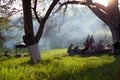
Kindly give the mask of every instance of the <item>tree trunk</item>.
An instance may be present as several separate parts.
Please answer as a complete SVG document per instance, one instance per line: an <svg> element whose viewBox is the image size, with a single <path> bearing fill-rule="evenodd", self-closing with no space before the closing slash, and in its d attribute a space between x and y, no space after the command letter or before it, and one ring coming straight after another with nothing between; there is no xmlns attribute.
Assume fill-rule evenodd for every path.
<svg viewBox="0 0 120 80"><path fill-rule="evenodd" d="M28 46L28 51L31 57L31 60L35 62L39 62L41 58L40 52L38 44L35 44L31 46Z"/></svg>
<svg viewBox="0 0 120 80"><path fill-rule="evenodd" d="M35 40L33 28L32 16L31 7L31 0L22 0L23 4L23 8L24 20L24 27L25 35L23 37L24 43L27 45L30 56L32 61L37 62L40 60L40 55L39 50L38 43L35 42Z"/></svg>
<svg viewBox="0 0 120 80"><path fill-rule="evenodd" d="M118 0L110 0L108 1L109 3L107 7L104 6L98 3L96 4L93 3L92 0L86 0L88 4L87 5L95 15L101 19L102 21L108 25L111 31L113 39L113 42L118 41L120 41L120 16L118 4ZM95 6L97 7L92 7Z"/></svg>
<svg viewBox="0 0 120 80"><path fill-rule="evenodd" d="M113 39L113 43L117 41L120 41L120 27L119 29L118 25L112 26L111 24L109 27L111 31Z"/></svg>
<svg viewBox="0 0 120 80"><path fill-rule="evenodd" d="M109 25L109 27L111 31L113 39L113 44L117 42L115 41L120 41L120 25L119 24L115 26ZM113 46L112 51L113 54L115 52L115 48Z"/></svg>

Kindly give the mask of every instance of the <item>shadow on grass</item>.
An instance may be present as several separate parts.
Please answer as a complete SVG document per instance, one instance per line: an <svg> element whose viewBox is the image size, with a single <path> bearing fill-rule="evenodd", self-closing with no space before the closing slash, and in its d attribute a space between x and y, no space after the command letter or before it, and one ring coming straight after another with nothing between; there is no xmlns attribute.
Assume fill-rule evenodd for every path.
<svg viewBox="0 0 120 80"><path fill-rule="evenodd" d="M47 80L119 80L120 78L120 55L107 55L111 57L112 56L113 56L115 60L114 61L110 63L106 63L102 65L96 67L92 66L86 64L82 70L80 70L80 69L76 67L76 70L72 69L72 68L68 70L64 70L64 69L62 70L58 69L60 70L54 71L54 70L48 74L43 73L45 74L44 75L41 73L37 73L40 74L42 78L40 79L43 79L47 77L48 77ZM44 65L45 65L49 63L50 63L52 62L48 60L44 60L40 63ZM103 55L103 54L99 55L93 55L99 57ZM84 55L81 57L88 57L90 56ZM39 77L40 76L36 75L37 79L39 79ZM58 59L60 58L56 58L54 59ZM64 68L64 64L63 67L61 68ZM71 65L70 67L72 67Z"/></svg>
<svg viewBox="0 0 120 80"><path fill-rule="evenodd" d="M74 73L70 72L65 72L67 73L63 72L61 73L64 75L58 75L54 77L57 78L53 80L60 80L60 77L64 77L66 78L61 80L120 80L120 55L107 55L109 56L113 56L115 58L114 62L106 64L104 64L100 66L93 68L94 67L89 67L89 65L86 65L83 70L79 71L81 70L78 70L75 72ZM100 55L93 55L99 57L103 55L101 54L102 55L98 54ZM91 55L88 56L84 55L81 57L88 57ZM68 76L70 77L67 77Z"/></svg>

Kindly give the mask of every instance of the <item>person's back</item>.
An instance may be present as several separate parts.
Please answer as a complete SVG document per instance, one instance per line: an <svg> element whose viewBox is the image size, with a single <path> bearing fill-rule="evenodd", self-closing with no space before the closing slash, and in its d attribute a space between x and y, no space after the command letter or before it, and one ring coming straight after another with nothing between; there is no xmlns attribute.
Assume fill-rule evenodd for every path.
<svg viewBox="0 0 120 80"><path fill-rule="evenodd" d="M69 55L73 55L74 53L74 48L72 43L68 48L67 52Z"/></svg>
<svg viewBox="0 0 120 80"><path fill-rule="evenodd" d="M71 44L68 48L67 52L71 52L70 51L73 46L73 44Z"/></svg>

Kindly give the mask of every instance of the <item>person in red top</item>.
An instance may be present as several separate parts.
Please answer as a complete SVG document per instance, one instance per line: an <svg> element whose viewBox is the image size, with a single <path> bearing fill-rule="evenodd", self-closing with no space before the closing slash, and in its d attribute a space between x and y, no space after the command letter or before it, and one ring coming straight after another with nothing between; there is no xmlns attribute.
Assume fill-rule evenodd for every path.
<svg viewBox="0 0 120 80"><path fill-rule="evenodd" d="M84 50L89 50L90 44L89 40L88 39L85 44L84 43L85 47Z"/></svg>
<svg viewBox="0 0 120 80"><path fill-rule="evenodd" d="M90 47L90 35L88 35L88 36L85 43L84 42L85 47L84 48L81 52L82 53L86 53L87 49L88 51Z"/></svg>

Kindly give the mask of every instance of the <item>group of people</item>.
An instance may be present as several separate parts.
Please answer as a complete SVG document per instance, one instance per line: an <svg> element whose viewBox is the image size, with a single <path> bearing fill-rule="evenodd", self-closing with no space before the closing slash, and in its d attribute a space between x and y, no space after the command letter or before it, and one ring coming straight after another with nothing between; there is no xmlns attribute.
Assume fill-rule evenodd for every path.
<svg viewBox="0 0 120 80"><path fill-rule="evenodd" d="M88 36L85 41L84 44L84 49L80 50L82 49L79 49L79 46L74 47L74 45L72 43L68 48L67 52L69 55L80 54L84 54L88 53L89 50L92 49L94 43L94 39L93 35L88 35Z"/></svg>

